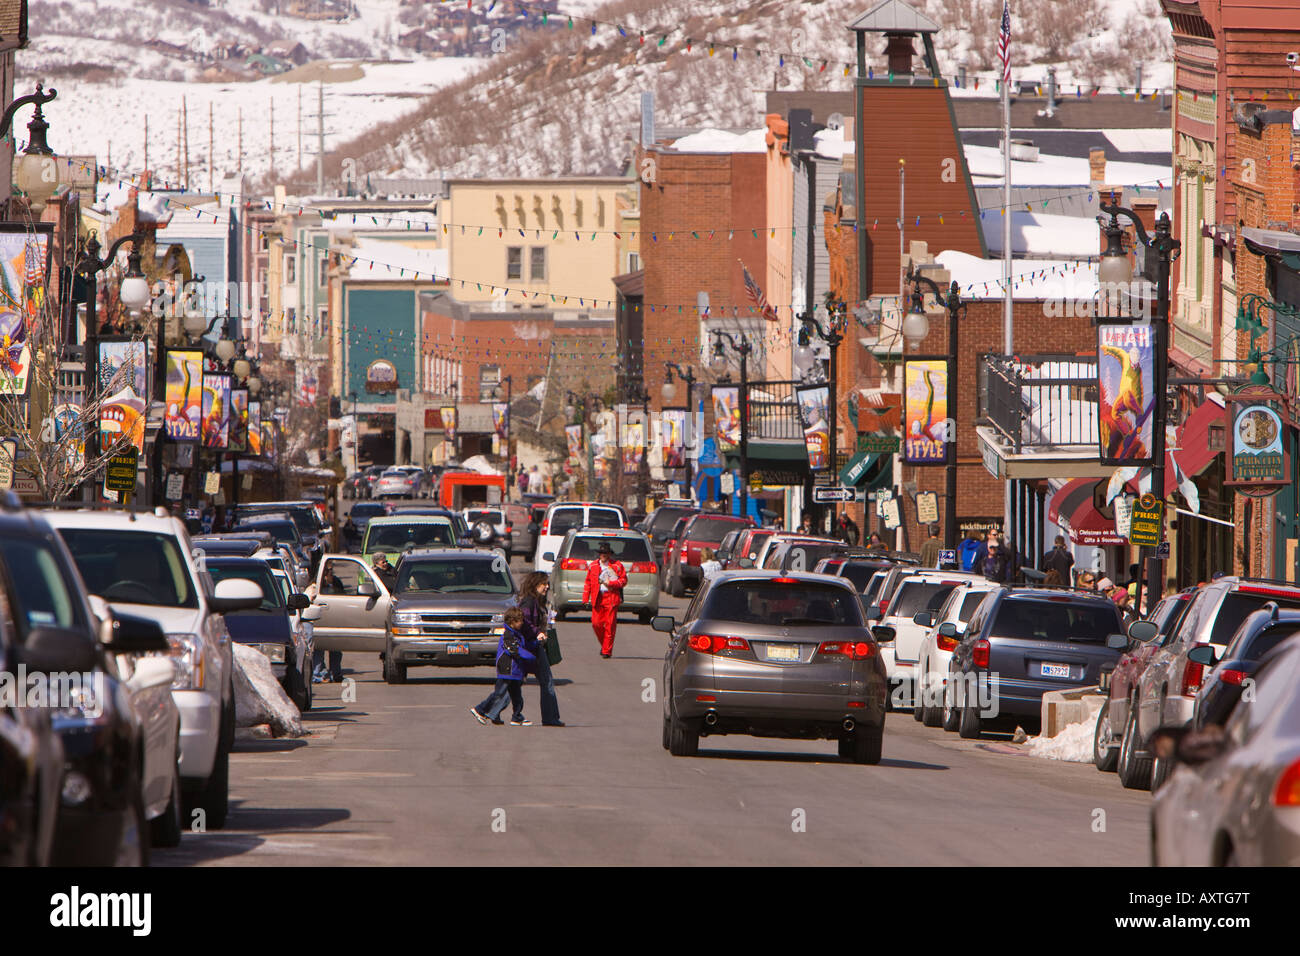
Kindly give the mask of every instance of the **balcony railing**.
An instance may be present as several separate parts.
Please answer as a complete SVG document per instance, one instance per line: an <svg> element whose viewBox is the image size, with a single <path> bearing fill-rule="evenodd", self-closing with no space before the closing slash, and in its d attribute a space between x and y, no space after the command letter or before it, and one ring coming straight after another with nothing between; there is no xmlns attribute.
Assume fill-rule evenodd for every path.
<svg viewBox="0 0 1300 956"><path fill-rule="evenodd" d="M1096 359L1068 355L1050 355L1019 357L988 355L982 358L982 378L985 384L984 418L1018 454L1027 446L1037 449L1063 449L1088 446L1095 448L1098 443L1098 392Z"/></svg>
<svg viewBox="0 0 1300 956"><path fill-rule="evenodd" d="M750 441L804 441L803 427L800 421L795 390L801 383L793 381L752 381L748 383L749 415L748 424Z"/></svg>

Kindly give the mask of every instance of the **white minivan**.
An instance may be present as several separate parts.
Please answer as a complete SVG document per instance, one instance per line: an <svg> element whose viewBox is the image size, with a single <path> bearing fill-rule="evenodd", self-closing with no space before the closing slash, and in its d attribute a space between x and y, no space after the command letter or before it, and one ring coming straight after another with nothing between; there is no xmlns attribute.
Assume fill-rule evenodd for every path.
<svg viewBox="0 0 1300 956"><path fill-rule="evenodd" d="M602 502L553 502L548 506L539 530L536 551L535 570L550 573L560 544L568 530L587 527L599 529L629 529L626 512L619 506Z"/></svg>

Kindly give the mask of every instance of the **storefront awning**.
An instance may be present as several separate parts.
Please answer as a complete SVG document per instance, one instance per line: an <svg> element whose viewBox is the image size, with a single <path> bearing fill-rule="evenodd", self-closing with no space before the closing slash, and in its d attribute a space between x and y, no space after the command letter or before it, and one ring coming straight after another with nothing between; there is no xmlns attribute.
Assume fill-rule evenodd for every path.
<svg viewBox="0 0 1300 956"><path fill-rule="evenodd" d="M1105 484L1091 478L1078 478L1066 483L1052 497L1048 510L1048 519L1061 527L1075 544L1095 547L1126 544L1127 540L1115 532L1113 518L1108 518L1096 509L1095 499L1099 486L1104 491Z"/></svg>
<svg viewBox="0 0 1300 956"><path fill-rule="evenodd" d="M1222 441L1217 448L1212 445L1210 438L1210 428L1224 421L1224 407L1211 399L1207 399L1192 412L1176 432L1177 447L1166 451L1164 491L1163 497L1167 500L1178 487L1178 479L1174 467L1174 461L1186 477L1193 477L1204 471L1217 456L1223 452ZM1139 493L1139 481L1129 481L1126 487L1132 493Z"/></svg>
<svg viewBox="0 0 1300 956"><path fill-rule="evenodd" d="M860 452L850 458L848 462L840 474L839 479L841 485L849 487L855 487L866 478L880 456L876 453Z"/></svg>

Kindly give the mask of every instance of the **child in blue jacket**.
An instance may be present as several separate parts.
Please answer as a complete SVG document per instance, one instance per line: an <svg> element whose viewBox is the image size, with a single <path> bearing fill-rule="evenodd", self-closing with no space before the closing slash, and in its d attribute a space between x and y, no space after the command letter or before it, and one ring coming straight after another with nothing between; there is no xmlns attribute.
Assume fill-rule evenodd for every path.
<svg viewBox="0 0 1300 956"><path fill-rule="evenodd" d="M536 656L526 649L522 632L523 612L517 607L511 607L504 614L505 627L499 643L496 662L498 678L492 693L478 705L470 708L473 715L482 724L501 724L500 714L508 697L512 704L513 713L509 724L516 726L530 726L531 722L523 716L522 682Z"/></svg>

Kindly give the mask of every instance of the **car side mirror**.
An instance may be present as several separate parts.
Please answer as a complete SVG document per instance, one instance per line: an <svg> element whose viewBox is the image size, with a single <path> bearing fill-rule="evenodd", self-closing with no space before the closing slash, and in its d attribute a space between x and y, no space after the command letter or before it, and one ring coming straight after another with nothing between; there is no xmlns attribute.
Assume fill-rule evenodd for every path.
<svg viewBox="0 0 1300 956"><path fill-rule="evenodd" d="M653 630L671 634L675 631L676 627L675 619L672 616L664 615L652 617L651 626Z"/></svg>
<svg viewBox="0 0 1300 956"><path fill-rule="evenodd" d="M547 561L554 562L555 558L555 552L547 552L543 554L542 560Z"/></svg>
<svg viewBox="0 0 1300 956"><path fill-rule="evenodd" d="M871 627L871 632L877 643L885 644L894 642L896 635L896 631L894 627L882 625L876 625Z"/></svg>
<svg viewBox="0 0 1300 956"><path fill-rule="evenodd" d="M739 567L743 569L753 569L755 565L754 559L747 557L742 557L738 563Z"/></svg>
<svg viewBox="0 0 1300 956"><path fill-rule="evenodd" d="M357 592L359 596L370 598L377 598L380 594L378 587L373 580L366 579L359 584Z"/></svg>
<svg viewBox="0 0 1300 956"><path fill-rule="evenodd" d="M1189 650L1187 656L1190 661L1207 666L1212 666L1216 663L1217 655L1212 644L1202 644L1194 647Z"/></svg>
<svg viewBox="0 0 1300 956"><path fill-rule="evenodd" d="M307 622L313 622L318 620L322 617L324 609L318 605L313 604L303 610L300 616L300 619Z"/></svg>
<svg viewBox="0 0 1300 956"><path fill-rule="evenodd" d="M937 635L950 638L956 638L958 635L957 626L952 622L944 622L938 626Z"/></svg>
<svg viewBox="0 0 1300 956"><path fill-rule="evenodd" d="M1123 634L1116 633L1108 636L1106 642L1108 647L1117 650L1124 650L1128 648L1130 643L1130 638Z"/></svg>
<svg viewBox="0 0 1300 956"><path fill-rule="evenodd" d="M223 614L260 607L263 597L260 587L251 580L236 578L228 578L217 583L210 601L213 610Z"/></svg>
<svg viewBox="0 0 1300 956"><path fill-rule="evenodd" d="M1152 640L1157 636L1158 628L1153 622L1145 620L1138 620L1129 625L1127 632L1128 636L1134 640L1142 643L1146 643Z"/></svg>
<svg viewBox="0 0 1300 956"><path fill-rule="evenodd" d="M297 611L303 611L311 605L311 599L305 594L299 593L295 593L288 596L287 605L290 610Z"/></svg>
<svg viewBox="0 0 1300 956"><path fill-rule="evenodd" d="M1152 751L1157 758L1175 757L1178 762L1193 766L1205 763L1221 755L1229 746L1229 739L1224 729L1217 725L1211 724L1198 730L1186 725L1159 728L1153 733L1150 745Z"/></svg>
<svg viewBox="0 0 1300 956"><path fill-rule="evenodd" d="M116 612L111 627L111 635L105 646L116 653L135 653L168 652L170 648L163 630L155 621L133 615Z"/></svg>
<svg viewBox="0 0 1300 956"><path fill-rule="evenodd" d="M913 623L919 625L926 627L930 627L934 625L935 612L931 610L924 610L916 613L913 617Z"/></svg>
<svg viewBox="0 0 1300 956"><path fill-rule="evenodd" d="M864 608L865 617L869 621L879 620L882 616L879 608L876 604L872 604Z"/></svg>
<svg viewBox="0 0 1300 956"><path fill-rule="evenodd" d="M85 673L93 670L97 661L97 654L95 645L84 632L68 628L50 627L37 627L32 630L18 657L30 670L43 673L64 672L74 672Z"/></svg>

